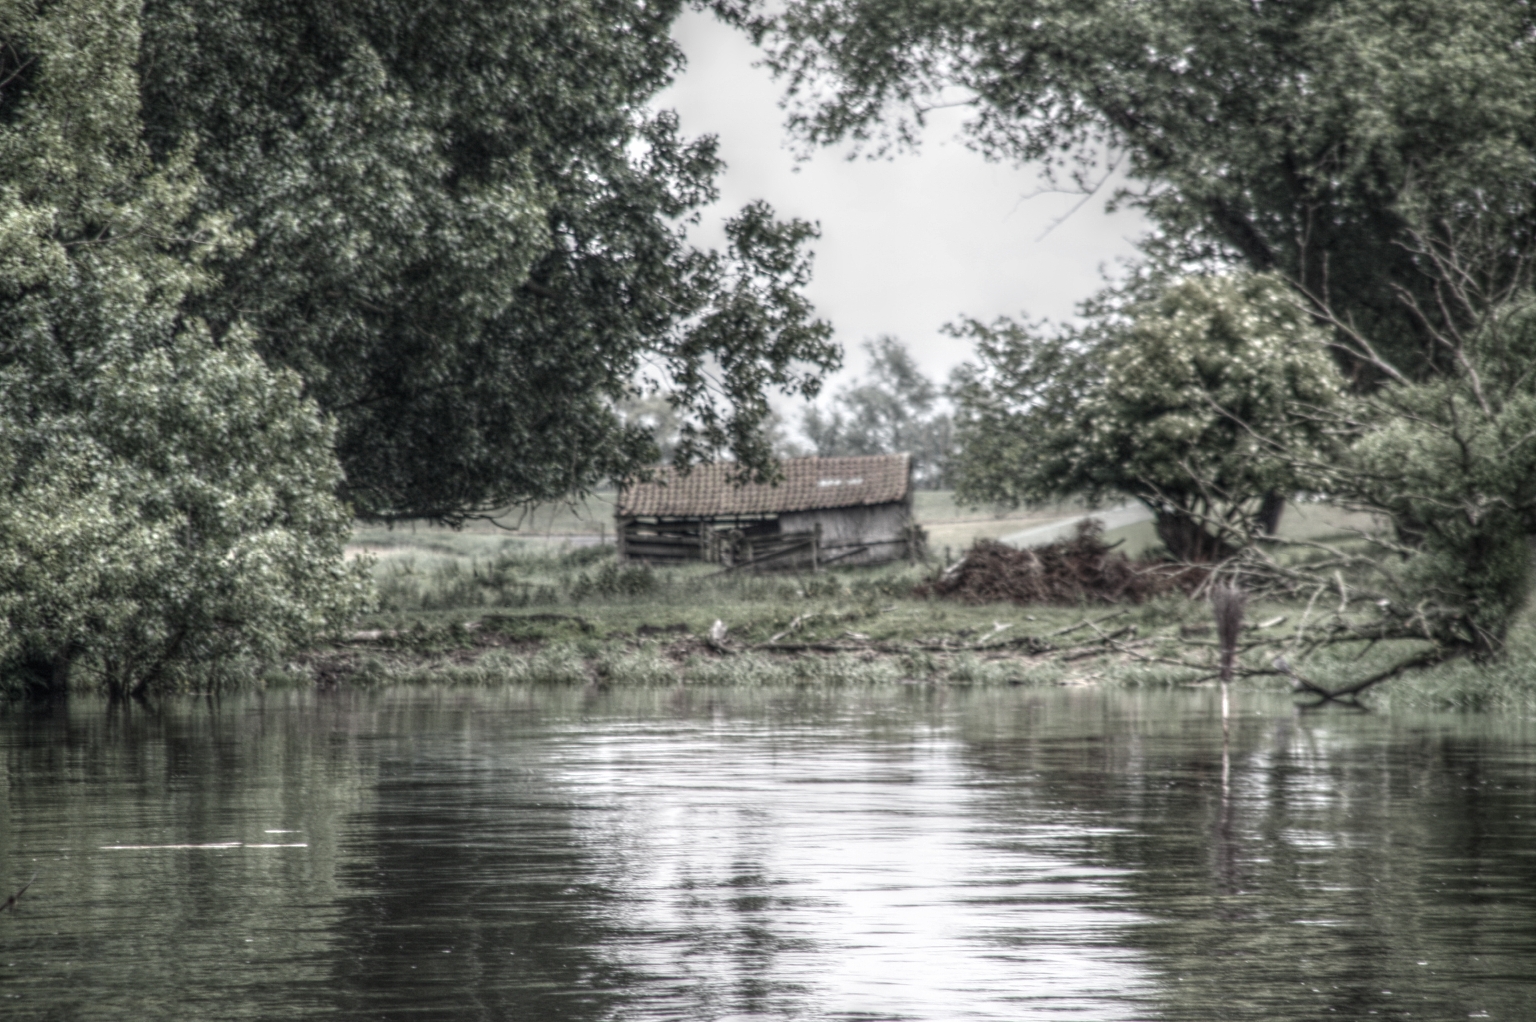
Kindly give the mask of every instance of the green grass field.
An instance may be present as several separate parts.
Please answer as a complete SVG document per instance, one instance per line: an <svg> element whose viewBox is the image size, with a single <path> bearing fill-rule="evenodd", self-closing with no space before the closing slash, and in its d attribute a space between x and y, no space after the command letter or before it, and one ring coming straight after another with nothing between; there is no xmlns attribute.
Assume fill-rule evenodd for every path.
<svg viewBox="0 0 1536 1022"><path fill-rule="evenodd" d="M581 504L537 508L515 530L479 522L459 531L433 527L359 528L352 550L373 558L380 604L344 642L303 657L292 672L272 676L272 684L312 682L470 684L529 682L600 684L1069 684L1164 685L1207 684L1215 656L1206 603L1168 596L1138 607L974 605L913 596L914 586L939 569L946 544L956 556L978 538L990 538L1079 511L1001 515L958 506L947 492L920 493L915 505L936 556L927 564L829 570L818 574L734 574L704 564L668 569L619 564L612 554L611 503L599 496ZM1458 662L1388 683L1371 696L1373 706L1536 711L1536 623L1529 611L1514 634L1509 659L1491 668ZM1316 682L1333 685L1386 665L1405 651L1388 645L1320 653L1295 665ZM1281 529L1292 538L1336 538L1372 524L1320 504L1289 508ZM1259 634L1282 640L1292 632L1301 608L1261 603L1248 609L1250 623L1286 619ZM1150 523L1107 533L1132 556L1156 544ZM1060 648L1051 655L1027 655L1019 641L1034 636ZM1098 641L1112 632L1137 643L1132 652ZM1272 650L1249 655L1247 665L1263 669ZM726 640L717 646L707 640L718 621ZM1246 681L1246 685L1283 685L1279 678Z"/></svg>

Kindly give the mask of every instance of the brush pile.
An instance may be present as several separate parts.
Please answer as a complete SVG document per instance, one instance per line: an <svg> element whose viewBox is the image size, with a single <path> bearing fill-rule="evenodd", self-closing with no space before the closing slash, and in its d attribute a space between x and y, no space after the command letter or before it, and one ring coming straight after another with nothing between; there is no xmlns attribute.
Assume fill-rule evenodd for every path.
<svg viewBox="0 0 1536 1022"><path fill-rule="evenodd" d="M1010 602L1021 604L1141 603L1160 594L1189 591L1199 580L1191 576L1192 569L1169 565L1137 564L1102 541L1103 523L1090 518L1079 524L1075 536L1044 546L1020 550L994 541L978 541L962 560L934 579L916 587L915 595L948 597L969 603Z"/></svg>

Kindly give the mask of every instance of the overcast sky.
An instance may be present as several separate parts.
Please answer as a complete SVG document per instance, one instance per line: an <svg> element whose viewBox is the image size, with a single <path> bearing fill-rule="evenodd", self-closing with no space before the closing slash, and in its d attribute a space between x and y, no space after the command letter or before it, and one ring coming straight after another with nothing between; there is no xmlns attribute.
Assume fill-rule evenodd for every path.
<svg viewBox="0 0 1536 1022"><path fill-rule="evenodd" d="M958 115L934 120L921 151L885 161L847 160L843 151L823 150L799 164L787 140L777 87L766 70L752 66L759 55L745 38L704 14L689 11L679 21L673 34L689 57L686 73L656 103L677 110L687 135L717 134L727 170L721 181L721 203L705 213L699 242L719 246L723 219L754 199L767 199L781 215L819 221L822 228L809 295L847 350L847 367L827 391L865 368L860 342L887 332L903 339L928 374L940 379L969 356L969 346L939 333L941 326L964 315L989 320L1001 314L1062 319L1101 284L1100 270L1129 255L1143 224L1137 213L1105 214L1103 197L1093 198L1047 234L1050 224L1077 204L1080 197L1057 194L1028 195L1041 185L1032 169L988 163L957 140Z"/></svg>

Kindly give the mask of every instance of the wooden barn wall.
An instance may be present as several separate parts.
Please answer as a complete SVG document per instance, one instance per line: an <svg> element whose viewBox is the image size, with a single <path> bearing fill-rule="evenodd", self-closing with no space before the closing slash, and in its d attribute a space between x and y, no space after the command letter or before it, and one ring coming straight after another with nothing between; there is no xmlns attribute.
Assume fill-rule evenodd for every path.
<svg viewBox="0 0 1536 1022"><path fill-rule="evenodd" d="M821 559L826 562L837 556L836 565L847 565L877 563L905 557L907 553L904 531L911 521L911 511L906 501L878 505L784 513L779 518L780 531L786 533L810 532L821 525ZM837 557L861 545L868 545L868 550Z"/></svg>

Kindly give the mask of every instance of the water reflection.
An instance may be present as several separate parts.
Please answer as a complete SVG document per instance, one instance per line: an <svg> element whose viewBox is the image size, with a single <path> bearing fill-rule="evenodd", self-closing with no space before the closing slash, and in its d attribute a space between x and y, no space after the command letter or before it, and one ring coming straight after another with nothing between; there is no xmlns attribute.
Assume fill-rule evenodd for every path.
<svg viewBox="0 0 1536 1022"><path fill-rule="evenodd" d="M1469 720L1405 721L1254 713L1233 722L1228 784L1221 784L1221 731L1192 705L1185 714L1144 715L1122 702L1118 718L1087 731L1079 718L994 725L972 737L972 752L1013 798L994 812L1026 811L1050 791L1052 804L1108 814L1125 825L1105 837L1065 835L1060 854L1116 866L1146 920L1128 936L1159 974L1158 1017L1174 1019L1376 1017L1397 1018L1536 1017L1536 870L1531 856L1534 735L1528 723ZM1043 784L1015 769L1026 756ZM1105 745L1098 737L1118 732L1134 737ZM1096 748L1119 758L1083 761Z"/></svg>
<svg viewBox="0 0 1536 1022"><path fill-rule="evenodd" d="M1243 1019L1536 1017L1536 733L1528 723L1471 718L1410 720L1295 714L1286 701L1237 697L1226 740L1213 693L1004 692L735 693L405 692L176 704L149 715L80 702L45 717L15 711L0 721L5 800L0 820L0 877L13 886L41 872L16 916L0 916L0 993L6 1018L228 1017L674 1019ZM106 850L107 846L236 843L231 848Z"/></svg>
<svg viewBox="0 0 1536 1022"><path fill-rule="evenodd" d="M1106 933L1133 917L1109 910L1120 895L1102 883L1107 872L997 845L977 816L968 773L940 711L798 702L792 698L745 714L706 704L669 707L664 719L493 717L468 707L440 714L434 742L422 744L403 720L382 729L401 738L379 747L377 798L363 871L348 874L340 984L349 1010L376 1017L403 1001L424 998L463 1018L502 1018L519 1011L554 1019L607 1017L768 1018L843 1017L1057 1017L1087 1009L1096 1018L1128 1017L1136 980L1135 954Z"/></svg>

